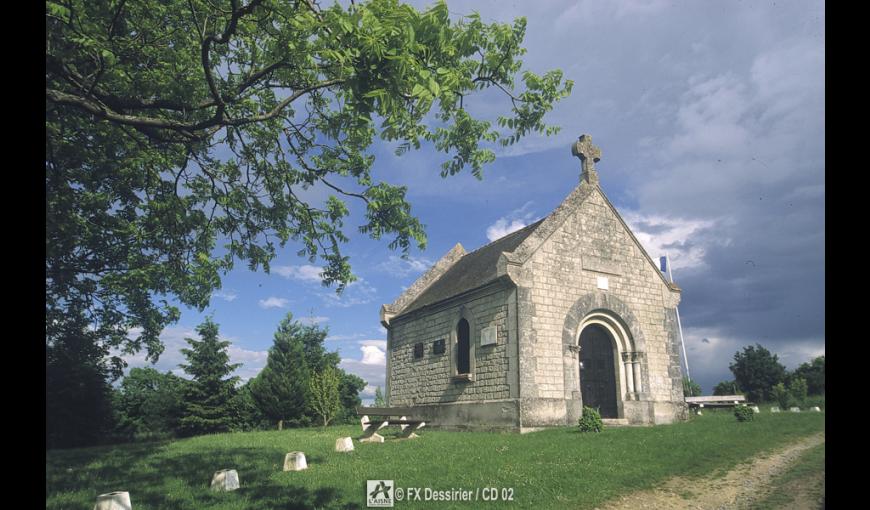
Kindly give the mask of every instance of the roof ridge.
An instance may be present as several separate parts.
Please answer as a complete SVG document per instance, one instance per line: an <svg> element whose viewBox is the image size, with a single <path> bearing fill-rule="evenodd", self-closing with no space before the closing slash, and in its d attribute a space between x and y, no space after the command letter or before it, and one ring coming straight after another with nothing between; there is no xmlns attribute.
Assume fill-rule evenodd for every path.
<svg viewBox="0 0 870 510"><path fill-rule="evenodd" d="M539 224L545 220L547 216L545 216L540 219L521 228L509 233L486 244L470 252L467 252L463 257L474 253L490 246L511 236L514 236Z"/></svg>

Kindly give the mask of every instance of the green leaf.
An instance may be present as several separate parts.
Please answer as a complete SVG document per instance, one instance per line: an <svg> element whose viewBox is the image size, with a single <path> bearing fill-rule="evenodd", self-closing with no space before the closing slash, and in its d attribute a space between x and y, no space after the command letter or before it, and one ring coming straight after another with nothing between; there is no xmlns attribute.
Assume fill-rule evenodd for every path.
<svg viewBox="0 0 870 510"><path fill-rule="evenodd" d="M430 78L429 81L429 89L432 93L434 97L440 95L440 90L441 90L437 82L432 78Z"/></svg>
<svg viewBox="0 0 870 510"><path fill-rule="evenodd" d="M66 6L59 4L55 2L47 1L46 6L48 13L65 20L69 19L70 14L70 10Z"/></svg>
<svg viewBox="0 0 870 510"><path fill-rule="evenodd" d="M360 211L360 231L375 239L389 237L387 248L403 250L426 246L425 228L413 214L404 188L372 178L374 138L395 141L397 154L428 145L445 155L439 171L451 176L468 168L478 179L494 157L489 144L513 144L534 130L553 135L559 129L544 122L547 113L573 89L561 72L527 73L521 63L525 21L486 24L476 14L453 22L443 1L424 11L396 0L370 0L349 8L336 3L317 14L292 2L271 2L241 16L231 44L212 44L212 85L202 70L202 41L186 2L127 2L118 17L119 2L76 2L46 1L46 50L58 65L46 66L46 89L84 97L59 69L75 70L83 76L95 76L95 55L105 64L99 83L100 92L161 107L115 109L119 116L94 122L92 113L70 104L46 109L46 296L47 343L63 337L83 324L94 326L87 340L99 347L123 347L156 358L162 349L159 332L179 318L179 310L159 300L171 297L192 308L204 309L225 273L239 260L253 270L267 269L285 243L301 257L325 267L323 281L341 289L355 278L341 246L349 238L345 223L350 211ZM226 2L194 2L200 27L205 19L209 33L219 34L228 19ZM311 202L302 192L325 181L343 190L325 205ZM127 117L148 118L148 130L121 120ZM477 108L483 88L494 107ZM518 89L516 106L500 89ZM212 100L214 87L223 97L221 112ZM492 122L511 129L503 136L490 128ZM143 330L134 341L125 334L132 326ZM474 82L478 76L491 77L491 82ZM493 112L472 117L469 111Z"/></svg>
<svg viewBox="0 0 870 510"><path fill-rule="evenodd" d="M417 97L422 97L427 93L427 89L421 85L419 84L415 84L412 91L412 96Z"/></svg>

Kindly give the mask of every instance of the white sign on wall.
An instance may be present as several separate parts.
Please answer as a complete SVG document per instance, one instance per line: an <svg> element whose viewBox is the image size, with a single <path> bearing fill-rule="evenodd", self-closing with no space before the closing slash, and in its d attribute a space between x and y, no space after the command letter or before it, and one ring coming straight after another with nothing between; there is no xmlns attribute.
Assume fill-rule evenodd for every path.
<svg viewBox="0 0 870 510"><path fill-rule="evenodd" d="M598 289L607 290L609 289L609 282L607 277L597 277L597 285Z"/></svg>
<svg viewBox="0 0 870 510"><path fill-rule="evenodd" d="M497 325L492 326L488 327L481 330L481 346L491 345L495 345L497 342Z"/></svg>

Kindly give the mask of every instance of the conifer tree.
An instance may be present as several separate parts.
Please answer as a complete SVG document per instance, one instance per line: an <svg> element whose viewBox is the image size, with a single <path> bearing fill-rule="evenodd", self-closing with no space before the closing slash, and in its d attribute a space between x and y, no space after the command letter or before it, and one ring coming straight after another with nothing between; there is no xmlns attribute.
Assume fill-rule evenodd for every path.
<svg viewBox="0 0 870 510"><path fill-rule="evenodd" d="M232 424L232 413L229 405L235 393L235 387L238 377L228 377L241 364L230 364L227 349L231 342L218 340L218 325L208 317L205 322L196 328L202 340L185 338L191 348L181 350L189 363L180 366L185 372L193 377L191 383L186 385L184 393L184 415L180 422L182 435L190 435L223 432L229 431Z"/></svg>
<svg viewBox="0 0 870 510"><path fill-rule="evenodd" d="M293 320L293 315L289 312L281 322L274 336L274 344L269 350L266 366L250 383L251 395L262 412L270 419L276 422L279 430L283 428L284 421L294 420L297 424L306 411L306 397L310 372L306 357L306 333L310 333L313 329L301 325Z"/></svg>
<svg viewBox="0 0 870 510"><path fill-rule="evenodd" d="M379 385L375 391L373 407L380 408L386 407L386 402L382 393Z"/></svg>

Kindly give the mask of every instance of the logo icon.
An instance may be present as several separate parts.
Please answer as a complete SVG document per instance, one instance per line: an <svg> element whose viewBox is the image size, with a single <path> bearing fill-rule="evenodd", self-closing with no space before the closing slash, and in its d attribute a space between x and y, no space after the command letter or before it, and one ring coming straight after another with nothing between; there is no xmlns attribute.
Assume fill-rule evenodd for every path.
<svg viewBox="0 0 870 510"><path fill-rule="evenodd" d="M394 489L395 485L393 480L367 480L367 487L366 491L367 499L367 507L394 507Z"/></svg>

